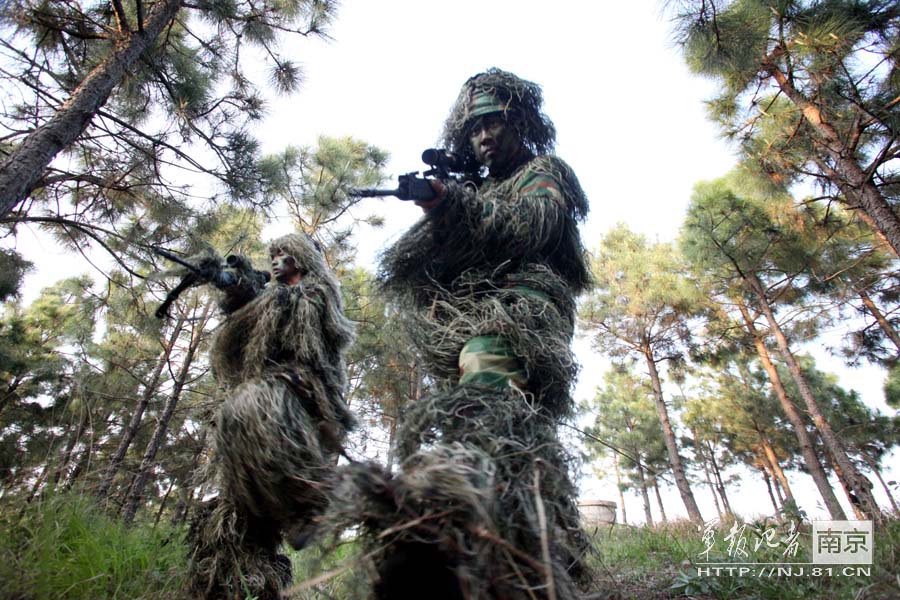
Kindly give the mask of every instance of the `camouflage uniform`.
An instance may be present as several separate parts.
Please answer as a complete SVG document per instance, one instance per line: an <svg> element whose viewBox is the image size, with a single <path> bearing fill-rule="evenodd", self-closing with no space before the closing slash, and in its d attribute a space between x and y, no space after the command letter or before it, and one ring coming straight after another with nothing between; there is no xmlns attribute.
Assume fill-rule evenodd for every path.
<svg viewBox="0 0 900 600"><path fill-rule="evenodd" d="M444 200L415 225L384 255L380 274L384 287L405 314L410 335L437 390L408 409L398 435L405 462L396 478L383 473L383 482L366 481L363 487L376 498L385 486L391 487L399 522L424 522L422 527L405 528L389 538L394 544L379 565L381 580L376 589L381 598L414 597L410 571L418 572L423 586L450 573L458 590L447 597L544 598L551 583L557 598L574 598L589 578L582 559L590 546L579 525L567 455L556 436L557 420L572 415L573 403L570 392L577 369L570 347L575 321L575 297L589 286L590 278L576 223L587 215L587 201L573 172L563 161L549 154L556 132L541 111L540 88L503 71L491 70L467 81L445 127L444 143L473 168L467 183L447 182ZM478 178L467 128L473 118L494 112L505 114L507 127L515 127L526 151L504 177ZM374 510L371 498L359 507L371 532L391 525L390 519Z"/></svg>
<svg viewBox="0 0 900 600"><path fill-rule="evenodd" d="M190 537L193 549L189 571L192 594L202 598L242 598L249 593L259 598L277 598L279 588L290 578L290 562L275 553L284 533L291 531L298 546L309 533L315 519L328 505L337 456L353 420L343 400L346 384L344 353L354 337L352 325L343 315L338 283L326 265L320 251L307 235L295 234L276 239L269 248L290 255L303 277L296 286L273 282L254 298L253 290L241 284L228 289L221 305L228 315L218 332L210 358L222 399L216 415L210 476L221 490L217 499L206 506L192 526Z"/></svg>

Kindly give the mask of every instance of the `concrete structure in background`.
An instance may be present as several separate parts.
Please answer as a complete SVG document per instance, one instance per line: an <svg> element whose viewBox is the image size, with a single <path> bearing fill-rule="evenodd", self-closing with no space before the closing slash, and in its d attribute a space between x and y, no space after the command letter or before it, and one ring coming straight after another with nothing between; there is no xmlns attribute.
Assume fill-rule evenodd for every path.
<svg viewBox="0 0 900 600"><path fill-rule="evenodd" d="M617 507L616 502L596 499L585 499L580 501L578 506L580 513L585 525L589 527L593 526L616 523Z"/></svg>

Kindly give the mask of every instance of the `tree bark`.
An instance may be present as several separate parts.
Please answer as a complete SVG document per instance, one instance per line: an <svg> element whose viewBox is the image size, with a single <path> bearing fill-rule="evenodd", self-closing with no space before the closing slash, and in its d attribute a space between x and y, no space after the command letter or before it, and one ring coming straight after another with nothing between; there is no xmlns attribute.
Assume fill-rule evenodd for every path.
<svg viewBox="0 0 900 600"><path fill-rule="evenodd" d="M860 454L866 463L872 471L878 480L886 494L889 501L895 514L900 514L900 508L889 487L882 477L880 469L877 463L867 452L860 450Z"/></svg>
<svg viewBox="0 0 900 600"><path fill-rule="evenodd" d="M59 152L67 148L83 133L98 110L105 104L113 90L123 79L133 64L155 45L157 38L173 21L182 4L181 0L165 0L156 4L156 9L147 19L144 30L127 34L122 33L112 53L89 73L68 99L51 118L28 135L17 148L0 163L0 218L4 217L39 185L47 167Z"/></svg>
<svg viewBox="0 0 900 600"><path fill-rule="evenodd" d="M717 487L726 515L733 516L734 514L727 496L724 483L721 476L721 472L716 461L714 449L711 447L707 447L708 453L713 471Z"/></svg>
<svg viewBox="0 0 900 600"><path fill-rule="evenodd" d="M50 462L48 461L44 466L34 483L20 513L20 517L23 514L27 504L31 503L37 495L39 490L49 471L50 467Z"/></svg>
<svg viewBox="0 0 900 600"><path fill-rule="evenodd" d="M861 509L877 524L881 523L882 515L866 479L859 472L850 460L840 441L823 415L803 373L790 348L787 338L776 319L773 311L767 300L763 286L754 273L744 274L751 289L758 297L762 311L776 340L781 356L797 386L809 414L835 464L845 475L849 485L859 501Z"/></svg>
<svg viewBox="0 0 900 600"><path fill-rule="evenodd" d="M621 474L619 465L618 454L613 452L614 469L615 469L617 487L619 495L619 501L621 508L623 524L627 524L627 517L625 503L624 492L622 486Z"/></svg>
<svg viewBox="0 0 900 600"><path fill-rule="evenodd" d="M764 465L759 468L759 469L763 476L767 489L769 496L775 511L777 514L781 510L777 502L773 493L772 485L770 477L767 470Z"/></svg>
<svg viewBox="0 0 900 600"><path fill-rule="evenodd" d="M89 471L93 454L94 454L96 442L93 438L93 431L91 437L85 444L83 449L73 469L69 474L63 487L64 492L72 489L75 483L84 473Z"/></svg>
<svg viewBox="0 0 900 600"><path fill-rule="evenodd" d="M742 300L738 299L736 303L742 315L745 325L753 340L755 348L769 379L770 384L787 418L794 430L804 462L823 500L830 515L833 520L846 520L846 515L838 500L823 468L815 452L812 441L806 428L806 424L796 405L790 400L766 347L761 333L756 327L747 307Z"/></svg>
<svg viewBox="0 0 900 600"><path fill-rule="evenodd" d="M664 523L667 523L667 519L663 503L659 489L658 483L658 479L654 477L652 485L654 489L660 512L661 521Z"/></svg>
<svg viewBox="0 0 900 600"><path fill-rule="evenodd" d="M398 417L395 415L390 417L390 423L388 433L389 436L388 441L387 458L386 456L385 467L388 473L393 471L393 466L395 454L395 442Z"/></svg>
<svg viewBox="0 0 900 600"><path fill-rule="evenodd" d="M713 498L715 508L720 519L724 516L719 501L715 485L712 480L710 466L698 436L695 432L692 432L693 436L695 452L696 452L702 466L703 466L704 476Z"/></svg>
<svg viewBox="0 0 900 600"><path fill-rule="evenodd" d="M765 465L768 470L771 477L773 486L779 503L783 509L785 506L786 499L782 490L781 485L771 465L768 460L765 460Z"/></svg>
<svg viewBox="0 0 900 600"><path fill-rule="evenodd" d="M189 377L191 365L195 357L202 335L204 326L211 311L211 304L206 304L199 322L194 325L189 343L172 391L159 418L157 426L148 444L144 454L136 477L123 510L122 519L127 524L131 524L142 499L145 487L150 477L150 472L155 462L156 456L163 443L172 416L179 401L183 389Z"/></svg>
<svg viewBox="0 0 900 600"><path fill-rule="evenodd" d="M674 431L671 425L662 392L660 378L651 349L645 347L644 354L647 363L661 426L670 464L672 468L676 484L690 519L697 522L702 522L702 517L693 495L683 467L682 459L679 454Z"/></svg>
<svg viewBox="0 0 900 600"><path fill-rule="evenodd" d="M123 431L118 447L112 457L97 493L97 497L102 501L108 501L108 496L114 480L129 449L139 430L145 412L157 390L163 370L168 362L177 340L183 328L184 320L184 314L180 313L175 325L168 339L163 342L163 347L151 377L145 384L143 393L127 426Z"/></svg>
<svg viewBox="0 0 900 600"><path fill-rule="evenodd" d="M70 437L65 448L61 462L54 471L52 479L52 485L57 485L62 477L63 474L69 465L74 449L87 427L89 419L89 410L82 404L81 415L79 419L79 423L75 431Z"/></svg>
<svg viewBox="0 0 900 600"><path fill-rule="evenodd" d="M785 495L784 502L790 502L796 506L796 501L791 489L789 482L771 445L767 439L761 436L760 442L767 460Z"/></svg>
<svg viewBox="0 0 900 600"><path fill-rule="evenodd" d="M209 429L203 428L191 461L188 478L183 483L181 487L181 496L175 508L171 521L172 525L180 525L188 511L188 505L193 496L194 485L198 478L198 472L200 465L200 459L206 446L206 440Z"/></svg>
<svg viewBox="0 0 900 600"><path fill-rule="evenodd" d="M639 461L636 466L640 488L643 501L646 523L649 525L653 525L654 521L653 520L649 496L647 489L647 483L645 479L643 468Z"/></svg>
<svg viewBox="0 0 900 600"><path fill-rule="evenodd" d="M860 289L858 293L865 307L873 316L886 336L891 340L900 354L900 335L896 330L887 320L883 314L875 304L865 290Z"/></svg>
<svg viewBox="0 0 900 600"><path fill-rule="evenodd" d="M160 505L154 520L154 527L155 529L158 525L167 502L170 495L175 485L175 478L173 477L167 490L166 493L160 503Z"/></svg>
<svg viewBox="0 0 900 600"><path fill-rule="evenodd" d="M855 200L861 210L869 216L877 228L877 232L885 238L895 254L900 258L900 219L876 184L872 175L866 172L855 159L855 149L849 146L834 127L828 121L821 109L794 86L793 81L774 61L780 52L776 51L774 55L766 58L763 65L775 80L782 91L802 112L814 133L814 138L824 153L830 157L834 164L835 177L829 178L841 191L845 197Z"/></svg>

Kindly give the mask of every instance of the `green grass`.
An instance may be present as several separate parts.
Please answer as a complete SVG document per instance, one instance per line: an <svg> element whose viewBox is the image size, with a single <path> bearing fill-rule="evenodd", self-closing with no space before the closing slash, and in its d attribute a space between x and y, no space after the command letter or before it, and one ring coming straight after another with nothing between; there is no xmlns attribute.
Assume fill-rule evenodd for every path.
<svg viewBox="0 0 900 600"><path fill-rule="evenodd" d="M128 529L96 508L91 498L72 494L49 499L29 507L21 517L17 506L0 510L0 598L7 600L81 599L176 600L183 598L182 588L187 552L181 531L138 524ZM688 598L702 599L821 600L875 600L900 598L900 520L893 519L875 537L875 560L869 576L765 577L730 575L698 575L698 563L708 560L700 556L708 545L697 526L683 522L647 527L602 527L593 533L599 554L594 563L599 581L593 598L614 600ZM366 568L360 568L361 549L351 540L327 555L314 548L299 553L288 552L294 564L294 584L328 573L316 587L291 595L298 600L328 598L351 600L367 598ZM724 539L734 523L726 523L715 529L716 540L708 561L741 563L729 557ZM779 561L783 548L760 548L752 552L753 561ZM747 527L746 538L751 548L756 539ZM804 550L791 560L808 561Z"/></svg>
<svg viewBox="0 0 900 600"><path fill-rule="evenodd" d="M180 532L139 526L129 529L109 518L94 506L90 498L70 494L45 500L28 507L22 516L14 507L7 507L0 515L0 597L11 600L92 599L152 600L177 597L187 554Z"/></svg>
<svg viewBox="0 0 900 600"><path fill-rule="evenodd" d="M598 529L594 537L599 553L595 566L600 580L598 598L609 597L618 600L671 598L773 600L883 600L900 598L900 520L892 519L883 530L875 532L875 555L870 576L839 576L842 566L833 566L831 576L827 576L827 565L822 566L821 576L802 576L741 574L736 570L747 562L803 562L811 560L806 551L810 534L808 524L800 529L800 549L795 557L783 558L784 546L770 548L752 531L754 523L748 523L743 536L747 541L748 558L738 559L729 554L726 538L735 523L725 523L714 529L715 541L707 558L701 555L709 545L704 541L703 532L693 524L682 522L646 527L615 526ZM697 572L701 562L720 562L733 564L734 569L730 574L725 567L716 575ZM757 540L762 541L756 549Z"/></svg>

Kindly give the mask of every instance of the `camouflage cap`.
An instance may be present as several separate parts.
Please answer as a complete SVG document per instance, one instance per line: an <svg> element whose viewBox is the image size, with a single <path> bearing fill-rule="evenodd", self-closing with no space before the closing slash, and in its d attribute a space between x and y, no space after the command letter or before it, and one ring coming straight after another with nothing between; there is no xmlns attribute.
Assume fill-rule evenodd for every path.
<svg viewBox="0 0 900 600"><path fill-rule="evenodd" d="M493 68L470 78L465 82L445 124L442 139L444 146L468 164L474 164L474 155L468 140L468 127L472 119L494 112L502 112L519 133L525 147L535 154L546 154L552 151L555 144L555 129L551 121L542 111L543 98L540 86L503 70Z"/></svg>
<svg viewBox="0 0 900 600"><path fill-rule="evenodd" d="M466 113L465 120L467 121L490 113L501 112L505 113L509 108L511 103L510 99L504 100L497 95L487 90L473 89L470 94L468 102L466 106Z"/></svg>

